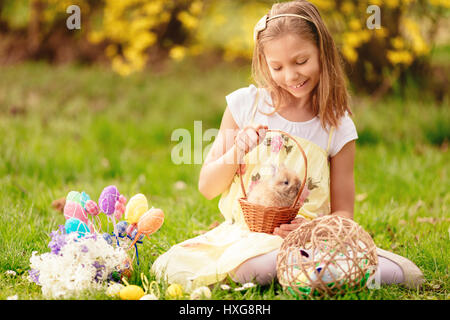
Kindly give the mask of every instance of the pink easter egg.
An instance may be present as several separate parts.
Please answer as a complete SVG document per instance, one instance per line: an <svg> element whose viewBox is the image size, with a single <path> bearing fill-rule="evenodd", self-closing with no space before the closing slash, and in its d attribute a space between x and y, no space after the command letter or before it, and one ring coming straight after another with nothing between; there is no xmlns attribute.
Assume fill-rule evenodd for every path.
<svg viewBox="0 0 450 320"><path fill-rule="evenodd" d="M98 203L100 208L105 214L109 216L113 214L114 214L115 208L115 203L119 200L120 194L116 186L112 185L104 188L99 198Z"/></svg>
<svg viewBox="0 0 450 320"><path fill-rule="evenodd" d="M88 216L87 214L79 203L69 200L65 203L64 210L64 215L65 219L76 218L80 220L85 223L89 222L88 221Z"/></svg>
<svg viewBox="0 0 450 320"><path fill-rule="evenodd" d="M117 201L115 204L115 210L114 215L117 220L120 220L122 217L125 211L125 207L121 202Z"/></svg>
<svg viewBox="0 0 450 320"><path fill-rule="evenodd" d="M123 212L117 211L115 211L114 216L117 220L120 220L122 218L123 214Z"/></svg>
<svg viewBox="0 0 450 320"><path fill-rule="evenodd" d="M92 200L88 200L85 204L86 211L87 211L89 215L95 216L99 214L99 209L97 204Z"/></svg>
<svg viewBox="0 0 450 320"><path fill-rule="evenodd" d="M122 215L125 211L125 207L122 203L118 201L117 203L116 201L115 207L115 211L118 211L122 213Z"/></svg>
<svg viewBox="0 0 450 320"><path fill-rule="evenodd" d="M121 196L120 194L118 202L119 201L121 204L125 205L127 201L126 196L125 198L122 194Z"/></svg>

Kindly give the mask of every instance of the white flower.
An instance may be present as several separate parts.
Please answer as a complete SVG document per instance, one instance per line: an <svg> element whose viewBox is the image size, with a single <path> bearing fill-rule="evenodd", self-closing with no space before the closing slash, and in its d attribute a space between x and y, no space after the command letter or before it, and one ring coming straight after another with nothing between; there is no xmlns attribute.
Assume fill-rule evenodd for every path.
<svg viewBox="0 0 450 320"><path fill-rule="evenodd" d="M30 266L34 274L38 275L38 284L42 286L42 295L56 298L78 293L84 290L90 289L97 290L104 288L108 276L114 271L120 270L121 266L127 257L126 251L121 247L116 248L109 245L101 236L77 238L75 233L71 233L65 237L66 243L60 250L58 254L50 253L46 253L39 255L33 251L30 261ZM30 271L29 279L35 281Z"/></svg>
<svg viewBox="0 0 450 320"><path fill-rule="evenodd" d="M250 283L246 283L242 285L242 287L235 288L234 291L240 291L248 289L257 286L253 283L249 282Z"/></svg>
<svg viewBox="0 0 450 320"><path fill-rule="evenodd" d="M180 180L176 182L175 181L174 188L177 190L182 190L186 189L187 186L185 182Z"/></svg>
<svg viewBox="0 0 450 320"><path fill-rule="evenodd" d="M211 298L211 292L209 288L205 286L203 286L196 289L191 293L190 298L192 300L199 300L203 298L203 297L208 299Z"/></svg>
<svg viewBox="0 0 450 320"><path fill-rule="evenodd" d="M5 273L6 275L11 276L15 276L18 274L13 270L7 270Z"/></svg>
<svg viewBox="0 0 450 320"><path fill-rule="evenodd" d="M223 284L220 286L222 290L230 290L231 288L229 285Z"/></svg>
<svg viewBox="0 0 450 320"><path fill-rule="evenodd" d="M7 300L18 300L18 295L16 294L17 295L10 296L5 299Z"/></svg>
<svg viewBox="0 0 450 320"><path fill-rule="evenodd" d="M111 297L118 297L121 289L124 288L124 285L118 283L114 283L109 285L106 291L106 294Z"/></svg>

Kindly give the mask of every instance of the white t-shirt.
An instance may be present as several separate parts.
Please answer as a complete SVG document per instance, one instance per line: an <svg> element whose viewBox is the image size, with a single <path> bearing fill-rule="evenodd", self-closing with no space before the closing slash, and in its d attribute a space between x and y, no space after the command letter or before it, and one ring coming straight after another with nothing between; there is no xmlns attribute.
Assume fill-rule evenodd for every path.
<svg viewBox="0 0 450 320"><path fill-rule="evenodd" d="M270 116L265 115L260 112L256 111L254 118L254 122L260 124L267 125L269 129L276 129L284 131L292 135L306 139L314 143L326 151L327 149L329 137L329 125L326 130L322 127L318 115L310 120L302 122L296 122L290 121L284 118L276 112ZM252 108L256 96L257 88L253 85L241 88L233 92L226 96L227 105L237 125L242 128L249 124L252 116ZM355 125L346 112L345 116L340 119L340 123L333 133L328 155L331 157L335 156L342 148L347 143L352 140L356 140L358 137ZM267 113L273 112L271 95L264 89L260 89L258 99L257 109Z"/></svg>

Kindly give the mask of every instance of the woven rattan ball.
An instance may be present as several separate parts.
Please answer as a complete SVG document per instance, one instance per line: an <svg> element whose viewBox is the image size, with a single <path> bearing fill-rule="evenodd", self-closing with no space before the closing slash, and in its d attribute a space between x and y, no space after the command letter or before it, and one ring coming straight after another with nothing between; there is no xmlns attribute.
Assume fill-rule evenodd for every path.
<svg viewBox="0 0 450 320"><path fill-rule="evenodd" d="M354 221L337 215L327 215L305 223L291 233L284 239L277 258L277 274L280 284L289 292L298 298L306 296L318 298L359 291L364 288L369 277L375 273L378 263L375 245L370 235Z"/></svg>

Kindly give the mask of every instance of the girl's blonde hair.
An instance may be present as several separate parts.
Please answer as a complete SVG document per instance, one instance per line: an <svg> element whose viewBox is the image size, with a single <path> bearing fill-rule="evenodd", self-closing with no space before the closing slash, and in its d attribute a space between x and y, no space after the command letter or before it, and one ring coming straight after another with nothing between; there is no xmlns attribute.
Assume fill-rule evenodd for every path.
<svg viewBox="0 0 450 320"><path fill-rule="evenodd" d="M268 22L266 28L259 32L256 40L252 63L252 76L258 86L267 89L272 96L275 110L267 115L271 115L284 106L288 104L291 98L289 93L278 86L272 78L264 54L264 44L283 35L291 33L313 42L319 50L320 73L318 85L312 91L312 112L319 116L322 125L326 130L326 125L338 127L339 119L347 112L352 115L348 102L349 97L346 87L345 78L341 60L335 44L316 7L307 1L303 0L287 2L273 4L268 17L280 14L295 14L305 16L308 20L297 17L279 17Z"/></svg>

